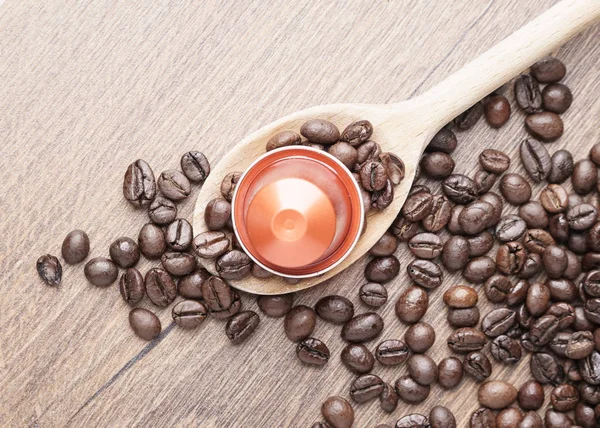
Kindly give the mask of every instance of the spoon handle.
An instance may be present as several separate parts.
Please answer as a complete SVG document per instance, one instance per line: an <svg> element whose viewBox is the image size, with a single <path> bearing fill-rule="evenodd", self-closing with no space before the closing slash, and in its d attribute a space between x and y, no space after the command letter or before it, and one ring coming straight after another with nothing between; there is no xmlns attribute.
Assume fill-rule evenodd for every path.
<svg viewBox="0 0 600 428"><path fill-rule="evenodd" d="M422 107L421 115L426 122L424 128L438 130L455 117L523 71L535 62L560 46L568 40L600 19L600 0L564 0L515 32L446 79L418 97L417 105Z"/></svg>

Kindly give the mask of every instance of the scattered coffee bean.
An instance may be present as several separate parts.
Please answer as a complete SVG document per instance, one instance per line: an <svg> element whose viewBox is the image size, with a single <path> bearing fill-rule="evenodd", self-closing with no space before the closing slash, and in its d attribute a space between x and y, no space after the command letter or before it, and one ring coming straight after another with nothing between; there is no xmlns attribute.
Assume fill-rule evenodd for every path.
<svg viewBox="0 0 600 428"><path fill-rule="evenodd" d="M458 116L453 120L457 130L462 131L469 129L475 125L480 119L484 112L483 104L480 102L478 102Z"/></svg>
<svg viewBox="0 0 600 428"><path fill-rule="evenodd" d="M153 304L160 307L165 307L173 302L177 295L177 288L174 281L165 270L158 268L153 268L146 273L145 282L146 293Z"/></svg>
<svg viewBox="0 0 600 428"><path fill-rule="evenodd" d="M530 371L535 380L542 384L549 384L557 385L561 383L564 377L564 369L554 355L546 352L536 352L531 356L530 365Z"/></svg>
<svg viewBox="0 0 600 428"><path fill-rule="evenodd" d="M522 384L518 392L518 402L519 406L525 410L537 410L541 408L544 402L544 390L541 384L534 380L529 380Z"/></svg>
<svg viewBox="0 0 600 428"><path fill-rule="evenodd" d="M408 196L402 208L401 212L404 218L412 222L416 222L422 220L431 213L433 206L433 197L430 192L424 191L419 191Z"/></svg>
<svg viewBox="0 0 600 428"><path fill-rule="evenodd" d="M473 201L478 197L477 188L472 179L464 175L458 174L453 174L446 178L442 184L442 189L445 195L453 202L459 204L466 204Z"/></svg>
<svg viewBox="0 0 600 428"><path fill-rule="evenodd" d="M410 326L405 333L404 338L406 344L413 353L424 353L434 344L436 336L435 331L430 324L423 322L419 322Z"/></svg>
<svg viewBox="0 0 600 428"><path fill-rule="evenodd" d="M490 409L486 408L481 408L472 413L470 420L470 428L492 428L496 427L496 417L494 413Z"/></svg>
<svg viewBox="0 0 600 428"><path fill-rule="evenodd" d="M522 351L521 346L517 340L506 335L500 335L492 340L490 351L494 359L502 363L511 364L517 363L521 359Z"/></svg>
<svg viewBox="0 0 600 428"><path fill-rule="evenodd" d="M316 323L316 312L311 308L304 305L300 305L292 308L286 315L284 321L284 330L289 340L296 342L308 338L313 333Z"/></svg>
<svg viewBox="0 0 600 428"><path fill-rule="evenodd" d="M480 386L478 392L478 399L481 405L495 410L504 409L513 403L517 397L517 391L512 384L504 381L496 380L485 382Z"/></svg>
<svg viewBox="0 0 600 428"><path fill-rule="evenodd" d="M467 281L478 284L483 283L496 272L496 266L492 258L485 256L480 257L472 258L467 264L463 270L463 276Z"/></svg>
<svg viewBox="0 0 600 428"><path fill-rule="evenodd" d="M491 190L496 181L497 175L483 170L479 170L475 175L473 179L477 189L477 194L483 194Z"/></svg>
<svg viewBox="0 0 600 428"><path fill-rule="evenodd" d="M368 281L382 283L390 281L398 275L400 268L399 260L394 256L389 256L385 257L375 257L366 266L364 271L365 277Z"/></svg>
<svg viewBox="0 0 600 428"><path fill-rule="evenodd" d="M256 312L252 311L241 311L229 318L225 327L226 334L228 338L232 343L237 344L242 342L248 338L256 329L260 321L260 318Z"/></svg>
<svg viewBox="0 0 600 428"><path fill-rule="evenodd" d="M410 350L404 342L400 340L387 340L380 343L377 347L375 355L379 362L384 365L397 365L406 361L410 355Z"/></svg>
<svg viewBox="0 0 600 428"><path fill-rule="evenodd" d="M123 192L125 199L135 206L139 207L147 205L153 200L156 194L156 183L153 171L149 165L144 160L138 159L127 168L124 178L123 187Z"/></svg>
<svg viewBox="0 0 600 428"><path fill-rule="evenodd" d="M215 264L216 269L220 276L226 279L235 280L240 280L250 273L252 262L250 258L243 252L239 250L231 250L219 257Z"/></svg>
<svg viewBox="0 0 600 428"><path fill-rule="evenodd" d="M447 320L450 325L455 328L466 327L475 327L479 321L480 315L479 311L477 307L471 307L473 308L455 309L451 309L448 311Z"/></svg>
<svg viewBox="0 0 600 428"><path fill-rule="evenodd" d="M359 403L364 403L376 398L384 391L384 382L378 376L371 374L365 374L358 377L352 382L350 390L350 395L353 400Z"/></svg>
<svg viewBox="0 0 600 428"><path fill-rule="evenodd" d="M169 199L162 196L157 196L148 207L148 216L150 220L154 223L159 225L163 225L171 223L176 218L177 214L177 207L175 203Z"/></svg>
<svg viewBox="0 0 600 428"><path fill-rule="evenodd" d="M100 287L105 287L113 283L118 278L118 268L112 260L102 257L96 257L87 262L84 268L84 273L88 281L94 285ZM60 274L58 277L58 282L60 282ZM56 267L56 272L60 272ZM38 266L38 273L40 268Z"/></svg>
<svg viewBox="0 0 600 428"><path fill-rule="evenodd" d="M229 202L231 202L233 198L237 184L241 176L241 172L229 172L223 179L220 186L220 191L223 198Z"/></svg>
<svg viewBox="0 0 600 428"><path fill-rule="evenodd" d="M164 269L173 276L184 276L189 274L195 270L197 265L196 259L192 254L177 252L167 252L161 256L161 263Z"/></svg>
<svg viewBox="0 0 600 428"><path fill-rule="evenodd" d="M417 257L423 259L433 259L440 255L443 247L440 236L432 233L419 233L410 240L408 246L412 253Z"/></svg>
<svg viewBox="0 0 600 428"><path fill-rule="evenodd" d="M90 243L88 235L83 230L72 230L65 238L62 244L61 250L62 256L66 263L71 265L79 263L86 259L89 253L90 247Z"/></svg>
<svg viewBox="0 0 600 428"><path fill-rule="evenodd" d="M209 201L205 209L204 218L208 229L214 231L224 228L230 220L231 214L231 204L223 198L216 198L210 201Z"/></svg>
<svg viewBox="0 0 600 428"><path fill-rule="evenodd" d="M164 196L174 201L178 201L187 198L191 191L191 186L189 181L184 174L177 170L172 169L162 172L157 181L158 187Z"/></svg>
<svg viewBox="0 0 600 428"><path fill-rule="evenodd" d="M448 337L447 341L448 347L453 351L459 353L466 353L481 350L487 342L486 336L480 331L474 328L465 327L456 330Z"/></svg>
<svg viewBox="0 0 600 428"><path fill-rule="evenodd" d="M141 229L138 236L138 245L139 249L144 256L149 259L156 259L161 257L165 252L167 247L163 230L158 226L152 223L147 223Z"/></svg>
<svg viewBox="0 0 600 428"><path fill-rule="evenodd" d="M513 426L514 427L519 426L523 418L523 413L518 409L513 407L509 407L499 412L496 419L496 426L503 427L509 427Z"/></svg>
<svg viewBox="0 0 600 428"><path fill-rule="evenodd" d="M165 237L167 244L172 251L185 251L190 246L193 236L192 227L188 221L184 219L178 219L169 224L165 232Z"/></svg>
<svg viewBox="0 0 600 428"><path fill-rule="evenodd" d="M128 268L125 273L122 274L120 279L119 286L121 295L124 301L131 305L135 305L140 302L145 294L145 290L144 279L141 273L136 268Z"/></svg>
<svg viewBox="0 0 600 428"><path fill-rule="evenodd" d="M407 267L407 271L409 276L416 284L428 289L433 289L438 287L441 285L443 276L442 269L435 263L429 260L416 259L412 261Z"/></svg>
<svg viewBox="0 0 600 428"><path fill-rule="evenodd" d="M535 138L544 142L553 142L563 135L564 127L561 117L556 114L551 112L543 112L541 113L537 113L526 117L525 122L526 130Z"/></svg>
<svg viewBox="0 0 600 428"><path fill-rule="evenodd" d="M494 242L494 238L492 234L486 230L476 235L468 237L467 240L469 249L469 253L470 257L478 257L482 256L486 254L492 249Z"/></svg>
<svg viewBox="0 0 600 428"><path fill-rule="evenodd" d="M479 352L471 352L466 355L463 361L463 368L464 372L471 376L480 383L491 376L492 370L491 362L489 360L483 353Z"/></svg>
<svg viewBox="0 0 600 428"><path fill-rule="evenodd" d="M510 173L502 176L500 183L500 191L505 199L510 203L514 205L522 205L530 200L532 192L530 184L520 175L515 173Z"/></svg>
<svg viewBox="0 0 600 428"><path fill-rule="evenodd" d="M496 174L501 174L509 168L510 164L510 159L508 155L501 151L493 149L484 149L479 156L479 161L484 170Z"/></svg>
<svg viewBox="0 0 600 428"><path fill-rule="evenodd" d="M226 253L229 249L230 245L230 241L226 233L219 231L209 231L201 233L194 238L193 243L193 247L195 252L199 257L207 259L208 258L217 258Z"/></svg>
<svg viewBox="0 0 600 428"><path fill-rule="evenodd" d="M341 359L344 365L350 370L359 374L364 374L370 372L374 365L375 358L366 346L359 344L349 344L341 351Z"/></svg>
<svg viewBox="0 0 600 428"><path fill-rule="evenodd" d="M395 311L397 316L402 322L409 323L414 323L421 320L428 308L428 297L427 293L423 288L416 286L407 287L400 296L395 306Z"/></svg>
<svg viewBox="0 0 600 428"><path fill-rule="evenodd" d="M548 226L549 220L547 213L540 203L536 201L530 201L520 206L518 212L519 217L524 220L528 228L535 229L544 229Z"/></svg>
<svg viewBox="0 0 600 428"><path fill-rule="evenodd" d="M422 158L420 164L423 172L433 179L442 179L448 177L453 171L455 167L455 162L449 154L439 151L441 152L436 152L426 153Z"/></svg>
<svg viewBox="0 0 600 428"><path fill-rule="evenodd" d="M359 292L359 296L362 302L371 307L377 308L382 306L387 302L388 296L387 289L382 285L378 283L370 282L365 284L360 288Z"/></svg>
<svg viewBox="0 0 600 428"><path fill-rule="evenodd" d="M385 412L390 413L396 409L398 405L399 397L394 387L386 383L385 383L382 391L379 397L380 399L380 406ZM375 428L384 428L388 426L379 426Z"/></svg>
<svg viewBox="0 0 600 428"><path fill-rule="evenodd" d="M372 135L373 131L373 127L371 123L367 120L362 120L351 123L347 126L342 133L339 139L350 144L355 147L367 142ZM310 139L306 134L305 136Z"/></svg>
<svg viewBox="0 0 600 428"><path fill-rule="evenodd" d="M545 188L543 189L540 195L540 201L545 210L550 213L554 214L566 211L568 204L568 195L566 190L561 186L557 184L550 184Z"/></svg>
<svg viewBox="0 0 600 428"><path fill-rule="evenodd" d="M490 222L494 214L494 209L492 205L484 201L475 201L465 206L458 217L458 221L462 231L469 235L474 235L483 231Z"/></svg>
<svg viewBox="0 0 600 428"><path fill-rule="evenodd" d="M37 260L36 265L36 269L41 279L48 285L52 286L56 286L60 285L62 277L62 266L59 261L56 257L48 254L42 256Z"/></svg>
<svg viewBox="0 0 600 428"><path fill-rule="evenodd" d="M550 173L552 165L550 156L547 150L543 144L536 140L526 139L520 144L520 155L523 166L530 176L535 182L539 182L545 180Z"/></svg>
<svg viewBox="0 0 600 428"><path fill-rule="evenodd" d="M266 146L266 151L270 151L284 147L292 146L301 144L301 136L297 133L293 131L283 131L274 135L267 141Z"/></svg>
<svg viewBox="0 0 600 428"><path fill-rule="evenodd" d="M537 113L542 112L542 98L540 89L537 80L530 75L522 75L515 80L514 89L515 98L520 108L528 114Z"/></svg>
<svg viewBox="0 0 600 428"><path fill-rule="evenodd" d="M550 56L547 56L531 66L531 73L539 82L546 83L552 83L557 82L565 76L566 72L566 68L562 62L558 59Z"/></svg>
<svg viewBox="0 0 600 428"><path fill-rule="evenodd" d="M548 182L553 183L561 183L565 181L573 172L574 166L573 158L570 152L566 150L558 150L552 155L551 160L551 169L550 173L547 178Z"/></svg>
<svg viewBox="0 0 600 428"><path fill-rule="evenodd" d="M457 386L461 382L463 375L463 367L461 362L458 358L452 357L448 357L439 362L438 369L438 382L442 388L447 389L451 389Z"/></svg>
<svg viewBox="0 0 600 428"><path fill-rule="evenodd" d="M492 127L496 129L501 127L509 120L511 112L510 102L502 95L494 95L487 98L484 102L484 112L487 123Z"/></svg>
<svg viewBox="0 0 600 428"><path fill-rule="evenodd" d="M131 238L125 237L121 237L114 241L110 246L109 251L111 259L121 268L126 268L134 266L139 261L140 253L138 246Z"/></svg>
<svg viewBox="0 0 600 428"><path fill-rule="evenodd" d="M392 153L381 153L379 156L380 161L383 165L386 171L389 181L394 185L398 185L404 179L405 175L405 166L403 161L397 156Z"/></svg>
<svg viewBox="0 0 600 428"><path fill-rule="evenodd" d="M180 165L184 174L190 181L198 183L204 182L210 173L210 164L206 157L202 152L196 151L189 151L182 156L180 163Z"/></svg>
<svg viewBox="0 0 600 428"><path fill-rule="evenodd" d="M351 406L343 397L334 396L329 398L322 404L321 411L325 419L332 427L341 428L351 428L354 421L354 412Z"/></svg>
<svg viewBox="0 0 600 428"><path fill-rule="evenodd" d="M450 154L456 149L457 144L457 140L456 136L450 129L446 128L442 128L432 139L428 145L426 149L427 152L434 152L439 151Z"/></svg>
<svg viewBox="0 0 600 428"><path fill-rule="evenodd" d="M259 296L257 299L257 303L259 308L266 316L275 318L279 318L284 316L289 313L292 308L293 304L293 294L287 294L283 295L273 295Z"/></svg>
<svg viewBox="0 0 600 428"><path fill-rule="evenodd" d="M538 317L544 314L550 305L551 295L549 287L543 283L539 282L535 282L530 285L528 290L525 304L528 311L533 317Z"/></svg>
<svg viewBox="0 0 600 428"><path fill-rule="evenodd" d="M415 354L410 356L407 363L408 372L412 379L421 385L428 386L436 382L438 374L437 366L433 359L427 355L421 354Z"/></svg>
<svg viewBox="0 0 600 428"><path fill-rule="evenodd" d="M344 324L354 317L354 306L351 301L344 297L337 295L330 295L322 298L316 303L315 308L316 314L323 319L334 324Z"/></svg>
<svg viewBox="0 0 600 428"><path fill-rule="evenodd" d="M548 111L559 114L564 113L571 106L573 99L570 89L564 84L558 83L547 85L542 92L543 104L543 108Z"/></svg>
<svg viewBox="0 0 600 428"><path fill-rule="evenodd" d="M208 311L206 307L203 303L193 300L184 300L177 303L172 310L172 317L177 325L183 328L190 329L198 327L204 321L208 314Z"/></svg>
<svg viewBox="0 0 600 428"><path fill-rule="evenodd" d="M450 288L444 293L443 298L445 304L452 308L469 308L475 306L477 302L478 298L477 292L472 287L466 286L454 286Z"/></svg>
<svg viewBox="0 0 600 428"><path fill-rule="evenodd" d="M370 312L358 315L354 317L346 323L343 326L341 334L343 339L349 342L360 343L371 340L379 336L383 329L384 325L383 319L378 314Z"/></svg>
<svg viewBox="0 0 600 428"><path fill-rule="evenodd" d="M549 245L545 250L542 256L544 267L548 276L551 278L560 278L563 274L566 269L568 261L567 256L565 250L560 247L556 245Z"/></svg>
<svg viewBox="0 0 600 428"><path fill-rule="evenodd" d="M209 272L205 269L201 268L192 273L181 278L178 283L177 288L178 294L182 297L186 299L201 300L202 296L201 288L203 283L211 276Z"/></svg>
<svg viewBox="0 0 600 428"><path fill-rule="evenodd" d="M161 324L159 318L149 310L141 308L133 308L129 314L129 324L136 335L142 339L148 341L152 340L159 336L161 329Z"/></svg>
<svg viewBox="0 0 600 428"><path fill-rule="evenodd" d="M330 357L330 352L327 346L323 342L318 339L312 338L307 338L298 342L296 349L297 357L304 363L315 365L323 365L327 363Z"/></svg>
<svg viewBox="0 0 600 428"><path fill-rule="evenodd" d="M398 240L391 232L386 232L369 251L371 255L380 257L392 255L396 250L398 246Z"/></svg>
<svg viewBox="0 0 600 428"><path fill-rule="evenodd" d="M495 337L507 333L514 325L516 321L516 315L515 311L508 308L499 308L491 311L482 319L481 327L482 331L489 337Z"/></svg>

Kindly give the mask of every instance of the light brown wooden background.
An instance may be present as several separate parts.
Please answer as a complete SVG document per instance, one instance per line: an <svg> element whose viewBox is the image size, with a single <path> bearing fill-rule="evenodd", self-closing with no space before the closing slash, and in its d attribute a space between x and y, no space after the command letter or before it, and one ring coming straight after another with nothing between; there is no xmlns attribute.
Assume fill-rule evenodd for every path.
<svg viewBox="0 0 600 428"><path fill-rule="evenodd" d="M126 165L141 156L158 172L178 166L180 154L192 149L204 151L213 164L244 135L283 115L311 105L335 102L393 103L421 92L555 3L551 0L458 1L446 2L385 0L305 1L216 0L202 1L60 1L7 0L0 8L0 426L105 426L306 427L320 419L320 405L328 395L347 395L352 375L340 364L340 328L319 322L314 335L329 344L333 357L323 368L303 367L295 357L294 346L284 337L281 320L263 318L257 331L243 346L230 346L224 334L224 323L211 319L196 331L183 331L171 326L170 309L157 311L166 329L161 339L149 345L132 335L127 322L128 309L115 287L100 290L86 283L81 266L65 267L63 284L57 290L43 286L35 271L35 261L43 253L59 254L63 237L74 228L86 229L92 241L91 256L107 255L110 242L123 234L134 238L147 216L122 200L121 185ZM566 82L575 94L574 106L564 115L566 134L550 150L567 147L580 159L599 138L600 86L599 26L569 42L557 55L569 66ZM381 422L394 423L400 416L415 411L427 412L436 402L449 406L463 427L476 404L476 383L466 379L460 388L448 394L435 387L426 403L415 407L401 404L391 416L382 412L377 401L356 407L356 427L371 427ZM514 156L513 171L522 171L515 149L524 134L521 114L516 112L507 127L495 132L480 122L473 131L460 135L456 172L473 173L477 154L488 145L505 149ZM357 313L367 311L357 298L365 258L337 278L297 296L297 302L313 305L322 295L338 293L354 300ZM379 311L388 323L381 339L402 337L406 327L395 318L393 307L400 290L409 284L404 268L411 258L404 247L397 251L403 266L402 276L388 286L391 301ZM448 332L440 290L431 293L432 306L424 319L437 328L438 340L430 354L438 361L449 353L445 343ZM515 368L494 364L493 378L509 379L519 385L528 377L528 358ZM391 383L405 371L404 366L384 369L377 364L374 372ZM181 215L190 219L197 189L181 209ZM253 298L244 295L244 308L257 310ZM442 290L459 281L447 276ZM481 313L490 310L481 292ZM144 273L152 264L145 261L138 265Z"/></svg>

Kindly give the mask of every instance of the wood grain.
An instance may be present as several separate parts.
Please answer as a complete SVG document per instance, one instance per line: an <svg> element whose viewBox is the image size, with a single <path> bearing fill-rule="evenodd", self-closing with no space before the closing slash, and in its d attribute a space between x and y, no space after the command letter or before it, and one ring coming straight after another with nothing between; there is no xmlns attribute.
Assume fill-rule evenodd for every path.
<svg viewBox="0 0 600 428"><path fill-rule="evenodd" d="M56 290L42 285L33 268L40 254L59 253L62 239L73 228L86 229L92 241L92 256L106 255L110 242L121 235L135 237L147 216L122 200L121 184L126 165L141 156L157 171L177 167L181 154L193 148L205 152L213 164L247 134L285 114L313 105L339 102L390 103L421 93L555 3L551 0L477 2L458 0L440 9L434 2L336 0L325 2L241 1L120 1L42 2L8 0L0 6L0 164L0 267L3 297L0 301L0 426L102 426L305 427L320 419L320 403L331 394L347 395L352 376L339 362L339 328L319 322L314 335L327 343L334 357L324 368L306 368L298 362L278 320L263 318L257 331L242 347L227 344L223 323L212 319L195 332L172 327L169 309L156 310L165 327L160 340L147 344L133 336L127 324L128 309L114 286L101 291L86 283L81 266L65 267L63 284ZM570 70L565 80L574 92L575 103L563 117L567 131L550 149L568 148L580 159L591 145L599 141L600 89L600 29L595 26L557 51ZM470 379L448 394L435 387L426 403L416 406L401 404L391 416L382 412L377 402L356 406L356 427L371 427L381 422L394 423L400 416L415 411L427 412L435 402L449 406L463 427L476 406L476 384ZM458 137L457 172L472 173L480 150L491 145L506 150L515 159L510 171L524 172L517 159L517 144L525 135L522 116L516 111L508 125L497 132L482 124ZM359 312L367 311L357 298L365 258L319 287L297 294L297 303L313 304L322 296L335 293L350 297ZM442 288L431 293L432 306L424 319L437 327L438 339L430 354L437 362L449 353L444 341L449 333L441 300L443 289L462 280L447 275ZM392 300L378 312L387 320L383 338L402 337L406 328L394 316L393 305L400 291L410 283L404 271L388 288ZM528 357L515 367L494 366L493 376L520 384L528 377ZM392 383L406 368L377 368L373 371ZM191 219L197 188L180 210L181 216ZM412 259L404 246L397 253L403 267ZM252 296L243 295L244 307L257 310ZM484 315L491 307L481 292L480 310ZM140 265L142 272L156 264L144 261Z"/></svg>

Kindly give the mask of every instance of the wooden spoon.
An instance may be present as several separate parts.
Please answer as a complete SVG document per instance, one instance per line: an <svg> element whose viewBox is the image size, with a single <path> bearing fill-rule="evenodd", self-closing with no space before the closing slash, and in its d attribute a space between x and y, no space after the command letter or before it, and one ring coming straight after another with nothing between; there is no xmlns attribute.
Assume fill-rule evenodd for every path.
<svg viewBox="0 0 600 428"><path fill-rule="evenodd" d="M364 119L371 121L375 130L371 139L380 144L383 151L396 153L406 164L406 177L395 189L395 198L392 204L381 212L369 211L366 231L351 254L338 266L322 276L304 279L293 286L280 278L257 279L249 275L241 281L230 281L235 288L251 293L264 295L288 293L308 288L320 283L342 271L366 253L388 229L400 210L410 189L420 157L429 141L444 125L534 63L595 22L600 18L600 0L563 0L540 16L422 95L401 103L385 105L353 104L334 104L311 107L288 115L267 125L243 139L213 168L198 197L195 209L193 224L196 234L207 230L204 219L204 209L210 200L220 196L220 183L227 173L235 171L244 172L253 161L264 153L267 140L276 133L286 130L298 131L305 121L316 118L329 120L342 129L353 121ZM200 259L201 263L214 274L214 260Z"/></svg>

